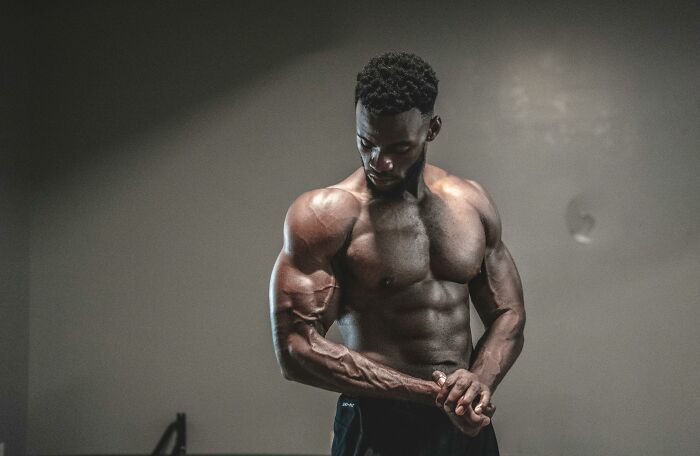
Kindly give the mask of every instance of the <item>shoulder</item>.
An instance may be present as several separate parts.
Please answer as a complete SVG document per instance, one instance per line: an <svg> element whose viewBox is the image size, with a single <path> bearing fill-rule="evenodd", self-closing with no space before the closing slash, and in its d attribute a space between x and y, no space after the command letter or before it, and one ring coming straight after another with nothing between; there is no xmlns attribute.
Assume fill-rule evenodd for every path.
<svg viewBox="0 0 700 456"><path fill-rule="evenodd" d="M484 186L476 181L445 173L432 183L431 187L444 197L449 199L456 204L467 204L477 211L484 227L487 243L487 250L494 248L498 242L500 242L502 226L499 212L491 196Z"/></svg>
<svg viewBox="0 0 700 456"><path fill-rule="evenodd" d="M494 217L496 211L494 203L490 195L481 184L473 180L463 178L449 173L437 167L431 166L430 173L426 180L431 190L450 200L469 204L475 208L483 217Z"/></svg>
<svg viewBox="0 0 700 456"><path fill-rule="evenodd" d="M317 253L333 253L340 249L358 217L360 210L360 203L352 193L338 188L329 187L306 192L301 195L292 203L287 212L284 229L285 239L285 249L290 253L294 252L313 251Z"/></svg>

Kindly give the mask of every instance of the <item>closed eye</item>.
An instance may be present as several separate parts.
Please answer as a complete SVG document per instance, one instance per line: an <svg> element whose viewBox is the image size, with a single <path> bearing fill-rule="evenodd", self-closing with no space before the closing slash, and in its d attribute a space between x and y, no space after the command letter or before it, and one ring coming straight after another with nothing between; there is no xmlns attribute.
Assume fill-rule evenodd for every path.
<svg viewBox="0 0 700 456"><path fill-rule="evenodd" d="M361 147L365 149L370 149L374 146L364 141L366 140L361 139L360 142Z"/></svg>

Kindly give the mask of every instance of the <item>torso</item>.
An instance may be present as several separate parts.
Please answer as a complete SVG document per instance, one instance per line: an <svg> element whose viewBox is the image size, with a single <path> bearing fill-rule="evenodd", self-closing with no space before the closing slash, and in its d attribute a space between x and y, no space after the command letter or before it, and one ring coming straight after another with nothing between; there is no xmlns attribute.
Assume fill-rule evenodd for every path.
<svg viewBox="0 0 700 456"><path fill-rule="evenodd" d="M338 257L335 267L341 290L339 328L348 346L368 357L401 371L428 379L434 369L452 371L458 368L467 368L472 349L469 316L469 281L479 272L484 255L486 239L480 215L463 195L470 190L466 181L456 190L453 179L446 184L446 172L427 164L425 178L428 189L420 201L372 199L367 191L361 170L336 187L353 193L360 202L361 210L342 255Z"/></svg>

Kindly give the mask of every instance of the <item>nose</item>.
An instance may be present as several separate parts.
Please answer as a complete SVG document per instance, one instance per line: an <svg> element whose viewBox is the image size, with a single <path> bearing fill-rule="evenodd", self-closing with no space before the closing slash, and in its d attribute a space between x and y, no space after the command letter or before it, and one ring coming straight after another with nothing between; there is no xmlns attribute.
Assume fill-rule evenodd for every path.
<svg viewBox="0 0 700 456"><path fill-rule="evenodd" d="M390 172L393 168L393 163L391 159L384 153L378 148L374 148L372 152L370 160L370 167L378 173Z"/></svg>

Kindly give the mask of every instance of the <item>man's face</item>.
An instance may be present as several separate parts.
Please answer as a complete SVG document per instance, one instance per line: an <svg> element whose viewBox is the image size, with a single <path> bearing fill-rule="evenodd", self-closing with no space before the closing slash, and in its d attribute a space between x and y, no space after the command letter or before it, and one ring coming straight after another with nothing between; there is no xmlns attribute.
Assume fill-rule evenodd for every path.
<svg viewBox="0 0 700 456"><path fill-rule="evenodd" d="M357 135L356 139L366 177L369 183L380 191L390 191L402 186L410 171L414 171L411 167L421 159L426 148L426 142L432 139L437 133L431 120L421 115L420 111L416 108L394 115L373 116L358 102L356 108L356 123Z"/></svg>

